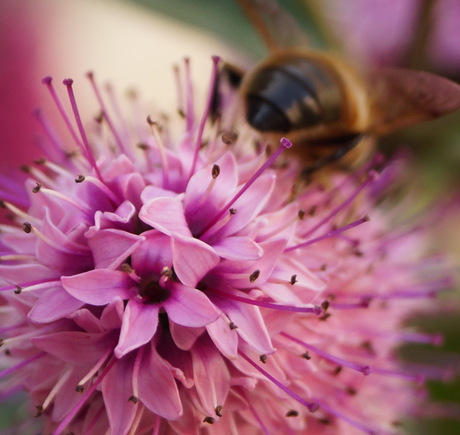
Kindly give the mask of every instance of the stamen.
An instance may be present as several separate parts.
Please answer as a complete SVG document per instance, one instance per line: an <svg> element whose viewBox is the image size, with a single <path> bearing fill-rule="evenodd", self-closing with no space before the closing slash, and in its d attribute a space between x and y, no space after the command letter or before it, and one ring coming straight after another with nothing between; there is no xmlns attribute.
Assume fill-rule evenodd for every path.
<svg viewBox="0 0 460 435"><path fill-rule="evenodd" d="M290 340L295 342L303 346L319 355L324 358L341 366L344 366L349 368L360 372L367 376L371 373L371 369L368 365L365 366L352 362L346 360L342 358L334 356L295 337L281 331L281 335L282 335Z"/></svg>
<svg viewBox="0 0 460 435"><path fill-rule="evenodd" d="M58 426L53 432L52 435L59 435L63 432L65 428L71 421L86 402L94 391L98 388L99 385L108 373L113 366L117 361L114 357L112 359L98 378L96 378L91 386L80 400L66 416L61 422Z"/></svg>
<svg viewBox="0 0 460 435"><path fill-rule="evenodd" d="M58 156L57 161L61 161L64 156L65 158L64 143L58 136L56 131L49 120L43 113L39 108L34 111L34 115L41 125L46 135L49 140L43 150L49 157L53 158L55 155Z"/></svg>
<svg viewBox="0 0 460 435"><path fill-rule="evenodd" d="M371 219L367 216L366 216L342 227L333 230L321 236L314 239L308 240L300 244L289 247L285 249L285 253L290 251L308 246L328 238L334 237L348 230L356 227L360 225L365 222L367 222Z"/></svg>
<svg viewBox="0 0 460 435"><path fill-rule="evenodd" d="M104 101L100 92L99 88L96 83L93 72L88 72L86 75L90 82L94 92L102 111L103 116L107 123L114 137L120 151L127 156L132 157L131 149L126 147L121 138L108 112L107 107Z"/></svg>
<svg viewBox="0 0 460 435"><path fill-rule="evenodd" d="M86 204L82 201L78 202L61 192L52 189L40 187L40 188L34 190L34 194L39 192L53 196L62 200L71 205L85 214L91 214L92 212L90 208L86 206Z"/></svg>
<svg viewBox="0 0 460 435"><path fill-rule="evenodd" d="M315 232L322 226L329 221L342 210L349 206L358 195L360 193L367 187L376 179L377 175L373 172L371 172L366 180L341 204L333 209L326 217L321 220L312 228L303 234L301 238L305 238L311 235Z"/></svg>
<svg viewBox="0 0 460 435"><path fill-rule="evenodd" d="M304 406L311 412L315 412L319 408L319 404L316 402L309 402L304 399L293 391L288 388L277 380L266 371L253 361L244 353L239 349L239 354L251 365L255 368L269 380L295 400L300 403Z"/></svg>
<svg viewBox="0 0 460 435"><path fill-rule="evenodd" d="M78 392L82 392L84 388L83 386L89 381L93 378L102 365L106 362L108 357L112 352L113 350L109 347L108 349L93 366L89 371L78 383L76 388Z"/></svg>
<svg viewBox="0 0 460 435"><path fill-rule="evenodd" d="M195 119L194 108L193 104L194 100L193 91L194 90L192 81L191 76L190 62L189 58L184 58L185 76L186 100L186 131L191 134L193 130Z"/></svg>
<svg viewBox="0 0 460 435"><path fill-rule="evenodd" d="M43 403L40 407L40 413L41 413L46 410L63 385L65 383L72 373L72 368L69 368L63 375L59 376L59 377L57 381L54 385L46 398Z"/></svg>
<svg viewBox="0 0 460 435"><path fill-rule="evenodd" d="M25 359L19 363L13 366L8 368L1 371L0 372L0 378L5 377L30 364L47 354L45 352L41 352L29 358ZM4 345L6 340L2 341L2 345Z"/></svg>
<svg viewBox="0 0 460 435"><path fill-rule="evenodd" d="M231 200L212 218L201 232L197 237L199 238L205 234L208 230L216 224L219 220L227 211L244 193L260 176L264 171L270 167L283 151L291 147L292 143L286 138L282 138L280 141L280 145L275 152L270 155L270 156L262 165L252 176L241 188Z"/></svg>
<svg viewBox="0 0 460 435"><path fill-rule="evenodd" d="M173 69L176 87L177 95L177 110L180 115L180 116L185 117L184 101L183 88L181 79L180 74L180 70L178 66L174 65Z"/></svg>
<svg viewBox="0 0 460 435"><path fill-rule="evenodd" d="M163 184L163 188L167 189L169 185L169 181L168 177L169 171L169 166L168 161L166 155L164 143L158 129L158 124L151 119L150 114L147 118L147 122L151 128L152 133L158 150L160 154L161 162L162 174Z"/></svg>
<svg viewBox="0 0 460 435"><path fill-rule="evenodd" d="M212 293L217 294L222 297L251 305L258 306L264 308L275 309L281 311L296 312L312 314L319 315L323 314L323 309L318 305L310 305L301 307L295 306L286 305L282 305L275 303L259 301L232 294L227 293L216 289L207 289Z"/></svg>
<svg viewBox="0 0 460 435"><path fill-rule="evenodd" d="M203 138L203 134L207 119L208 119L211 108L213 97L213 91L217 79L218 69L218 65L220 58L216 56L212 56L213 65L207 101L205 107L199 127L195 144L194 153L189 175L189 179L191 178L195 171L198 158L199 152L201 148Z"/></svg>
<svg viewBox="0 0 460 435"><path fill-rule="evenodd" d="M98 178L103 182L102 175L97 164L90 145L81 119L76 100L73 90L72 86L73 80L69 79L65 79L63 82L67 89L69 98L74 115L75 120L81 136L83 143L77 142L80 146L86 156L88 161L95 171Z"/></svg>

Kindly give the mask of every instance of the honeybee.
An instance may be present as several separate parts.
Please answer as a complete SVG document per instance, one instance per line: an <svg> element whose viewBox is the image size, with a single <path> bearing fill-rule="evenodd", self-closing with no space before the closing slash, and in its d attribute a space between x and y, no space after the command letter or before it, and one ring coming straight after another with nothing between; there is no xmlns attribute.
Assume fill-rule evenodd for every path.
<svg viewBox="0 0 460 435"><path fill-rule="evenodd" d="M346 167L364 160L372 151L375 138L409 125L440 117L453 111L460 107L460 85L432 73L395 68L383 68L373 71L361 71L348 61L334 54L308 49L308 40L293 18L270 0L237 0L249 19L262 37L270 52L269 56L245 74L232 65L224 64L221 73L234 86L239 86L242 105L248 124L268 138L287 136L295 145L291 148L297 151L308 166L304 172L309 173L338 160Z"/></svg>

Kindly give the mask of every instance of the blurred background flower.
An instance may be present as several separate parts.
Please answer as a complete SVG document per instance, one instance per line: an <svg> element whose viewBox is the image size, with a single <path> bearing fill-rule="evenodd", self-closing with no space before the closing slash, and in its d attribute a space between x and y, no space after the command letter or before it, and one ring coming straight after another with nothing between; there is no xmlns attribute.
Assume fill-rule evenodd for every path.
<svg viewBox="0 0 460 435"><path fill-rule="evenodd" d="M3 152L0 162L1 175L14 171L25 162L41 155L35 149L34 136L41 131L31 112L39 105L52 114L55 108L47 109L48 100L40 83L42 76L51 75L59 79L69 76L82 77L89 69L97 71L99 77L110 79L117 89L122 90L133 86L141 91L144 98L152 95L151 89L158 89L158 83L166 83L163 94L155 96L155 103L161 105L175 99L171 66L184 56L193 57L193 75L198 78L209 69L209 56L216 53L228 59L246 64L252 55L257 60L266 53L265 49L233 0L196 0L192 2L185 0L135 0L131 1L95 0L1 0L0 6L0 145ZM412 66L441 73L456 80L460 79L460 30L458 23L460 4L459 0L325 0L285 0L278 2L292 12L311 35L315 46L340 48L361 63L371 65L399 65ZM403 144L413 149L418 162L418 170L414 178L417 190L424 193L423 203L442 195L453 198L438 218L440 249L450 249L458 255L458 244L451 235L458 233L459 200L455 193L458 189L460 160L460 113L407 130L382 140L389 153ZM428 332L443 331L446 343L439 358L459 355L458 313L422 321ZM412 434L430 433L457 434L460 430L459 422L438 420L432 425L414 426ZM448 385L432 385L434 399L449 401L458 400L459 382ZM76 91L81 105L93 107L94 98L86 86L77 86ZM219 37L210 37L203 29ZM446 305L456 298L451 296ZM451 409L455 413L457 409L455 404Z"/></svg>

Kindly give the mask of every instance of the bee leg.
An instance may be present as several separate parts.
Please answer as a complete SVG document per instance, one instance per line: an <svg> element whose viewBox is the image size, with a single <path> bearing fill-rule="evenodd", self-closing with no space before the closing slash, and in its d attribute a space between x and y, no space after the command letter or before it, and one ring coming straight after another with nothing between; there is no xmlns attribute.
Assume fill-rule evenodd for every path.
<svg viewBox="0 0 460 435"><path fill-rule="evenodd" d="M301 174L301 178L305 179L309 178L311 174L327 165L335 162L339 160L347 154L351 150L363 141L367 134L355 134L344 137L339 140L332 142L329 141L328 145L334 145L335 151L330 154L324 156L317 159L314 163L302 170ZM322 145L319 143L314 143L311 145L315 146Z"/></svg>
<svg viewBox="0 0 460 435"><path fill-rule="evenodd" d="M221 118L221 110L223 102L223 96L224 88L229 88L233 91L237 90L240 86L243 76L246 73L241 69L227 62L223 62L218 74L212 93L211 109L210 114L212 123L214 123Z"/></svg>

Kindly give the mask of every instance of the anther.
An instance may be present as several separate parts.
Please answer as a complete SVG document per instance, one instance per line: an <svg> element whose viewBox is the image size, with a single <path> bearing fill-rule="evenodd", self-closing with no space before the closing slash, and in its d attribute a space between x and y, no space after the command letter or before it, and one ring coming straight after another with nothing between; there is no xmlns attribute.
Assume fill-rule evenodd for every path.
<svg viewBox="0 0 460 435"><path fill-rule="evenodd" d="M256 270L252 273L251 274L249 278L249 281L252 283L256 281L260 274L260 270Z"/></svg>
<svg viewBox="0 0 460 435"><path fill-rule="evenodd" d="M213 424L214 424L215 420L213 417L210 417L208 416L204 418L203 421L204 423Z"/></svg>
<svg viewBox="0 0 460 435"><path fill-rule="evenodd" d="M130 396L128 399L128 401L134 403L134 404L138 403L138 399L139 400L136 396Z"/></svg>
<svg viewBox="0 0 460 435"><path fill-rule="evenodd" d="M285 416L288 417L297 417L299 414L299 412L295 410L288 410L290 411L286 412Z"/></svg>
<svg viewBox="0 0 460 435"><path fill-rule="evenodd" d="M214 164L212 168L211 174L213 179L215 179L219 176L220 172L220 166L216 164Z"/></svg>
<svg viewBox="0 0 460 435"><path fill-rule="evenodd" d="M234 322L230 322L229 324L229 328L232 330L237 329L238 327Z"/></svg>
<svg viewBox="0 0 460 435"><path fill-rule="evenodd" d="M266 363L267 359L267 355L263 354L261 356L260 354L259 360L264 364Z"/></svg>
<svg viewBox="0 0 460 435"><path fill-rule="evenodd" d="M75 182L77 183L81 183L85 180L85 176L81 174L80 174L75 178Z"/></svg>
<svg viewBox="0 0 460 435"><path fill-rule="evenodd" d="M40 190L42 186L42 184L37 182L33 189L32 190L33 193L38 193Z"/></svg>
<svg viewBox="0 0 460 435"><path fill-rule="evenodd" d="M215 407L215 412L218 417L222 417L222 412L223 406L221 405L219 405Z"/></svg>
<svg viewBox="0 0 460 435"><path fill-rule="evenodd" d="M231 208L230 207L229 212L231 215L235 215L237 213L237 209L235 208Z"/></svg>
<svg viewBox="0 0 460 435"><path fill-rule="evenodd" d="M23 231L26 233L31 233L32 229L32 225L28 222L24 222L23 225Z"/></svg>
<svg viewBox="0 0 460 435"><path fill-rule="evenodd" d="M22 291L22 287L21 287L18 285L16 285L16 287L14 291L15 294L20 294Z"/></svg>
<svg viewBox="0 0 460 435"><path fill-rule="evenodd" d="M290 279L290 284L293 285L297 282L298 282L297 279L297 274L293 274Z"/></svg>

